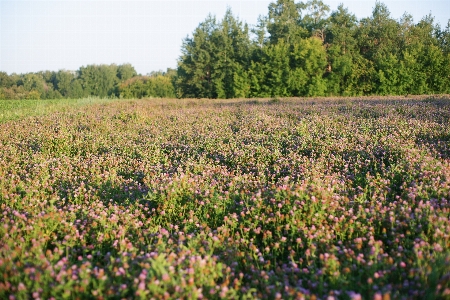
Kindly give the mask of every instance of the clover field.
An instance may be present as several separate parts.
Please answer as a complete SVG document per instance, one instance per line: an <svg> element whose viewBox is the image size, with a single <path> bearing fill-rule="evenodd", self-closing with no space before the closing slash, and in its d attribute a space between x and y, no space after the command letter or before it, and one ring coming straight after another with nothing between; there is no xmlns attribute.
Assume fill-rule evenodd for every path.
<svg viewBox="0 0 450 300"><path fill-rule="evenodd" d="M450 97L392 98L219 100L123 100L65 107L64 111L17 116L0 122L0 299L150 299L220 299L444 299L450 296Z"/></svg>

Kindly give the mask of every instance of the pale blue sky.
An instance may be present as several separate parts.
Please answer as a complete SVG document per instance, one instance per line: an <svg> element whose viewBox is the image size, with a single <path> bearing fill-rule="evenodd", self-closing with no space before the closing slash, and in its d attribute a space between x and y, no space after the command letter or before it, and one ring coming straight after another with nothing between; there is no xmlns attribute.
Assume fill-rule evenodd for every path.
<svg viewBox="0 0 450 300"><path fill-rule="evenodd" d="M270 0L232 0L228 1L216 0L202 1L180 0L150 0L146 1L102 0L81 1L65 0L0 0L0 71L22 73L46 70L56 71L60 69L76 70L81 66L92 64L131 63L136 69L138 73L145 74L153 71L176 67L176 61L180 54L182 40L194 30L210 13L221 19L228 5L235 14L250 25L256 24L258 15L267 15ZM405 11L413 15L414 21L418 22L424 16L431 13L444 29L450 16L450 0L384 0L393 17L399 19ZM371 15L376 0L324 0L334 11L341 2L360 19Z"/></svg>

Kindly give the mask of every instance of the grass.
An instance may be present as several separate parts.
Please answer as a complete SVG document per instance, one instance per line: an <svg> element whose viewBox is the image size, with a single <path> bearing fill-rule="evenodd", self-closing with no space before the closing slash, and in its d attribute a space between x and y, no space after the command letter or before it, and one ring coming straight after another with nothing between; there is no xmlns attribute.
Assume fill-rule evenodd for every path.
<svg viewBox="0 0 450 300"><path fill-rule="evenodd" d="M65 111L75 107L81 107L87 105L105 103L116 101L111 99L105 99L94 97L90 97L88 98L79 99L35 100L0 100L0 123L12 120L16 120L31 116L39 116L52 113Z"/></svg>
<svg viewBox="0 0 450 300"><path fill-rule="evenodd" d="M87 299L182 298L343 299L440 299L450 296L450 253L450 98L399 98L389 98L245 100L104 100L49 103L47 107L32 102L10 108L3 103L3 114L20 113L2 121L0 127L0 298Z"/></svg>

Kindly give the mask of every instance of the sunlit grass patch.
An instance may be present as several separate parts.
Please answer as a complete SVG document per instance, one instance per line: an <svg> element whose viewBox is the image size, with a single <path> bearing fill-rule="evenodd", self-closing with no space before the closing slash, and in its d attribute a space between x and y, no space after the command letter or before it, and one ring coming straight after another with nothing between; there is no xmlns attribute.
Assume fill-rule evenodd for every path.
<svg viewBox="0 0 450 300"><path fill-rule="evenodd" d="M30 116L38 116L58 112L65 111L74 107L80 107L85 105L109 103L118 100L110 99L104 99L96 97L87 97L89 98L77 99L67 99L45 100L0 100L0 122L5 122L9 120L15 120Z"/></svg>

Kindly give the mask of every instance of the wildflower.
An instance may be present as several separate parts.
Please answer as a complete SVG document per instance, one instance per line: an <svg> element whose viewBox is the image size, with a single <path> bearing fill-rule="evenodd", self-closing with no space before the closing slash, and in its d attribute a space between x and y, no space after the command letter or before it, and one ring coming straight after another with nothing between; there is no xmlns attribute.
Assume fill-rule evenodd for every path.
<svg viewBox="0 0 450 300"><path fill-rule="evenodd" d="M138 286L138 290L141 290L142 291L146 289L145 282L144 281L140 281Z"/></svg>
<svg viewBox="0 0 450 300"><path fill-rule="evenodd" d="M375 293L373 299L374 300L383 300L383 297L381 293Z"/></svg>
<svg viewBox="0 0 450 300"><path fill-rule="evenodd" d="M351 298L353 300L362 300L362 296L360 294L356 293L352 295Z"/></svg>
<svg viewBox="0 0 450 300"><path fill-rule="evenodd" d="M169 281L170 280L170 276L166 273L165 272L162 276L162 280L165 281Z"/></svg>
<svg viewBox="0 0 450 300"><path fill-rule="evenodd" d="M19 291L23 291L27 289L26 288L25 286L21 281L18 285L18 289Z"/></svg>
<svg viewBox="0 0 450 300"><path fill-rule="evenodd" d="M442 246L438 243L435 243L433 247L436 252L442 252L443 250Z"/></svg>

